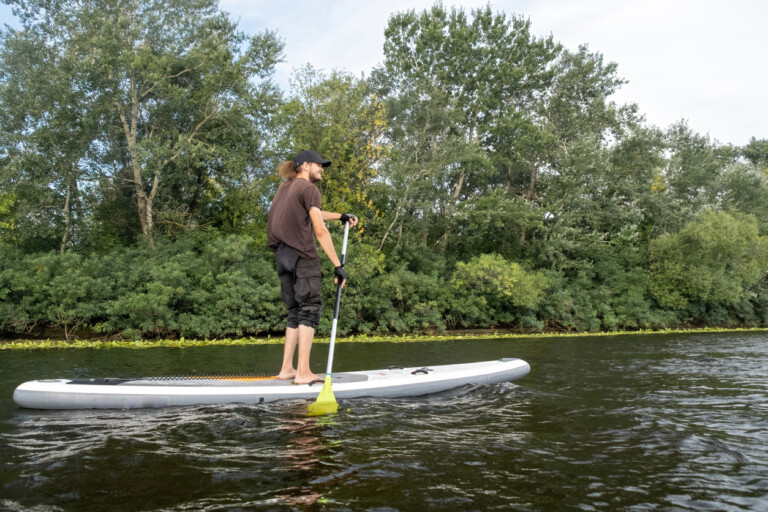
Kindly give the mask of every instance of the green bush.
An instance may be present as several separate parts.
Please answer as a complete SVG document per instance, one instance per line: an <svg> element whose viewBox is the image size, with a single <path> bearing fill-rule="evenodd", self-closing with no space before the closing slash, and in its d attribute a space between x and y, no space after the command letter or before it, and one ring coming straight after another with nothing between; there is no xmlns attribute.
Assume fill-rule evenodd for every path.
<svg viewBox="0 0 768 512"><path fill-rule="evenodd" d="M543 298L549 282L542 273L526 271L519 264L511 262L496 254L484 254L473 258L467 263L459 262L451 278L451 289L454 299L448 307L451 317L458 326L464 327L482 325L512 324L525 317L527 326L539 327L539 323L533 320L533 315Z"/></svg>
<svg viewBox="0 0 768 512"><path fill-rule="evenodd" d="M180 332L183 336L198 337L242 335L254 335L268 331L278 330L284 327L285 310L280 299L279 281L276 274L272 255L260 249L250 237L229 236L225 238L213 240L202 249L195 272L195 283L187 297L179 316Z"/></svg>
<svg viewBox="0 0 768 512"><path fill-rule="evenodd" d="M582 331L663 328L681 324L718 325L758 325L768 323L767 251L751 217L708 212L676 234L663 236L651 242L649 268L637 265L638 253L606 251L597 263L573 261L570 268L532 271L497 254L482 254L452 267L438 257L425 257L415 271L401 259L390 264L380 250L353 237L348 248L347 268L349 279L341 304L339 333L402 333L463 328L518 327L541 331L544 327ZM54 328L67 337L90 332L131 338L181 336L192 338L217 338L282 332L286 324L273 257L262 239L211 232L193 234L178 240L158 240L156 246L141 244L100 254L81 255L76 252L25 254L20 250L0 243L0 329L8 335L40 336ZM318 332L325 335L330 331L335 292L330 261L323 257L323 297L325 308Z"/></svg>
<svg viewBox="0 0 768 512"><path fill-rule="evenodd" d="M678 234L664 235L652 241L650 246L651 268L650 293L662 307L686 311L688 317L695 319L713 318L714 323L721 323L727 315L721 313L719 308L733 306L742 301L750 289L763 279L768 271L768 239L759 236L758 226L754 216L710 211L704 211L692 222L686 225ZM707 314L707 303L710 310Z"/></svg>
<svg viewBox="0 0 768 512"><path fill-rule="evenodd" d="M362 243L350 244L346 266L349 278L342 297L339 327L339 334L354 332L368 333L375 332L412 332L424 329L445 330L441 298L444 293L442 280L435 274L414 273L401 266L387 270L384 255L372 246ZM325 312L319 328L320 332L329 332L336 289L331 276L333 270L326 259L324 266L326 275L324 279L324 298Z"/></svg>

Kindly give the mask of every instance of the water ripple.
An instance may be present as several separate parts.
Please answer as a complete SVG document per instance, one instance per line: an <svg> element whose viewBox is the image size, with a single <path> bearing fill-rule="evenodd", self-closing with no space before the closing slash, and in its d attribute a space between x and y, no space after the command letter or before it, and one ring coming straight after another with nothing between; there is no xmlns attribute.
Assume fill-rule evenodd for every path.
<svg viewBox="0 0 768 512"><path fill-rule="evenodd" d="M0 510L144 511L305 510L726 510L768 510L768 344L765 335L659 337L655 338L535 341L530 343L490 341L448 346L453 362L516 352L533 364L532 375L516 384L469 386L430 396L406 399L366 399L342 402L339 415L316 418L305 417L306 401L256 405L205 406L133 411L23 411L8 404L0 432ZM373 355L369 366L385 366L394 349L364 347ZM101 369L71 362L82 373L113 373ZM233 365L225 349L215 349L223 365ZM26 368L22 353L10 367Z"/></svg>

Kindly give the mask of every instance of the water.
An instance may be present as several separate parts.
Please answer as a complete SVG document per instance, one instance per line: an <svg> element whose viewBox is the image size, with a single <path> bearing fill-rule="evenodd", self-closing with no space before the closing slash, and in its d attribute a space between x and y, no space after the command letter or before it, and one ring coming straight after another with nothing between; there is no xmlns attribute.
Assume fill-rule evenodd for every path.
<svg viewBox="0 0 768 512"><path fill-rule="evenodd" d="M133 376L193 373L267 372L276 370L282 350L280 346L214 347L188 349L0 351L0 510L129 511L160 510L405 510L768 510L768 333L735 333L463 342L347 344L337 346L335 368L340 371L400 365L415 366L520 357L532 364L531 374L517 383L463 388L425 398L346 401L337 416L310 419L304 415L306 402L191 407L124 411L33 411L16 408L11 399L13 388L22 381L46 377ZM320 371L328 346L317 345L313 356Z"/></svg>

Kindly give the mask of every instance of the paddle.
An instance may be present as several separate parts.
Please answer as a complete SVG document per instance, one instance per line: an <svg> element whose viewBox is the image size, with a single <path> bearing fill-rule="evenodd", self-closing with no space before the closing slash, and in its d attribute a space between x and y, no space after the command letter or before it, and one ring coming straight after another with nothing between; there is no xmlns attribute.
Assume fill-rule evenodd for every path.
<svg viewBox="0 0 768 512"><path fill-rule="evenodd" d="M334 352L336 332L339 312L342 287L342 282L338 282L337 288L331 332L329 353L326 374L323 386L315 403L311 404L308 409L309 416L317 416L336 413L338 409L338 404L332 390L332 365ZM349 228L349 220L345 225L341 256L340 261L343 266L345 263L345 258Z"/></svg>

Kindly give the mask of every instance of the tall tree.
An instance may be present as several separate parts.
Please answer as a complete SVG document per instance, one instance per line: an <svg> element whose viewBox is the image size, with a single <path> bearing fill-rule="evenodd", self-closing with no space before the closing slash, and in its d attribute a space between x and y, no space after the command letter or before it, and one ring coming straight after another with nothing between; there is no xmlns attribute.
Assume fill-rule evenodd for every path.
<svg viewBox="0 0 768 512"><path fill-rule="evenodd" d="M403 176L430 176L435 192L431 198L422 198L422 204L433 203L431 209L442 222L437 223L428 243L443 251L460 228L456 223L462 202L499 184L494 178L491 155L499 151L497 132L513 119L528 127L534 122L528 114L539 96L549 85L553 77L552 64L561 48L550 38L534 38L530 32L530 21L493 12L489 6L472 12L471 18L462 9L447 10L439 4L418 14L414 11L397 14L390 18L386 31L384 71L389 79L390 94L396 98L392 125L400 125L412 135L425 134L415 146L423 148L416 153L413 143L398 149L399 140L393 136L393 153L398 153ZM419 160L427 146L432 155L442 154L449 158L441 162L432 159L432 170L426 174ZM438 123L437 130L431 130L424 122ZM426 107L432 115L422 115Z"/></svg>
<svg viewBox="0 0 768 512"><path fill-rule="evenodd" d="M3 189L13 193L17 242L26 245L35 240L30 248L47 249L57 240L60 251L65 251L71 239L74 223L83 221L83 203L80 196L80 183L90 177L85 161L94 132L92 124L92 106L85 91L73 78L74 59L70 49L59 44L61 40L48 38L42 31L32 29L20 31L6 28L0 36L0 123L3 133Z"/></svg>
<svg viewBox="0 0 768 512"><path fill-rule="evenodd" d="M98 150L101 169L114 170L113 178L129 180L136 202L136 210L143 235L152 239L157 213L155 204L167 188L166 205L185 201L187 209L193 208L205 189L216 190L222 177L244 172L257 156L259 126L278 102L278 92L270 80L274 66L281 58L282 45L274 33L266 32L249 38L237 31L234 23L219 10L215 0L102 0L84 3L73 0L20 0L14 3L26 33L33 34L47 46L55 46L69 56L68 67L56 70L66 75L65 85L88 98L91 115L99 134L84 147L95 146ZM256 141L244 141L244 137L255 137Z"/></svg>
<svg viewBox="0 0 768 512"><path fill-rule="evenodd" d="M756 219L752 216L705 210L677 233L656 238L651 245L651 266L652 272L651 291L654 297L661 305L674 308L684 308L691 302L732 305L750 296L749 290L765 278L768 268L768 240L759 236Z"/></svg>
<svg viewBox="0 0 768 512"><path fill-rule="evenodd" d="M752 137L749 143L741 149L741 154L751 163L759 168L768 174L768 139L758 139Z"/></svg>
<svg viewBox="0 0 768 512"><path fill-rule="evenodd" d="M577 52L563 51L555 65L555 79L535 107L538 128L547 142L532 153L536 158L526 196L544 211L549 219L541 235L548 245L555 248L562 243L568 259L587 261L595 258L577 252L594 244L603 245L621 230L635 228L639 221L639 210L635 204L643 188L637 184L646 180L645 167L615 156L633 147L632 142L624 143L638 124L632 105L620 107L608 99L623 82L616 74L617 68L614 63L604 63L602 55L589 52L587 46L581 46ZM534 179L538 168L539 178Z"/></svg>
<svg viewBox="0 0 768 512"><path fill-rule="evenodd" d="M323 193L324 207L331 211L349 211L362 216L363 223L376 217L377 213L369 195L369 187L378 174L378 167L387 154L384 138L387 120L381 99L375 94L367 80L347 73L335 71L326 74L309 66L297 70L292 79L291 95L281 112L279 125L284 159L304 149L314 149L332 162L332 166L324 175L323 181L317 184Z"/></svg>

